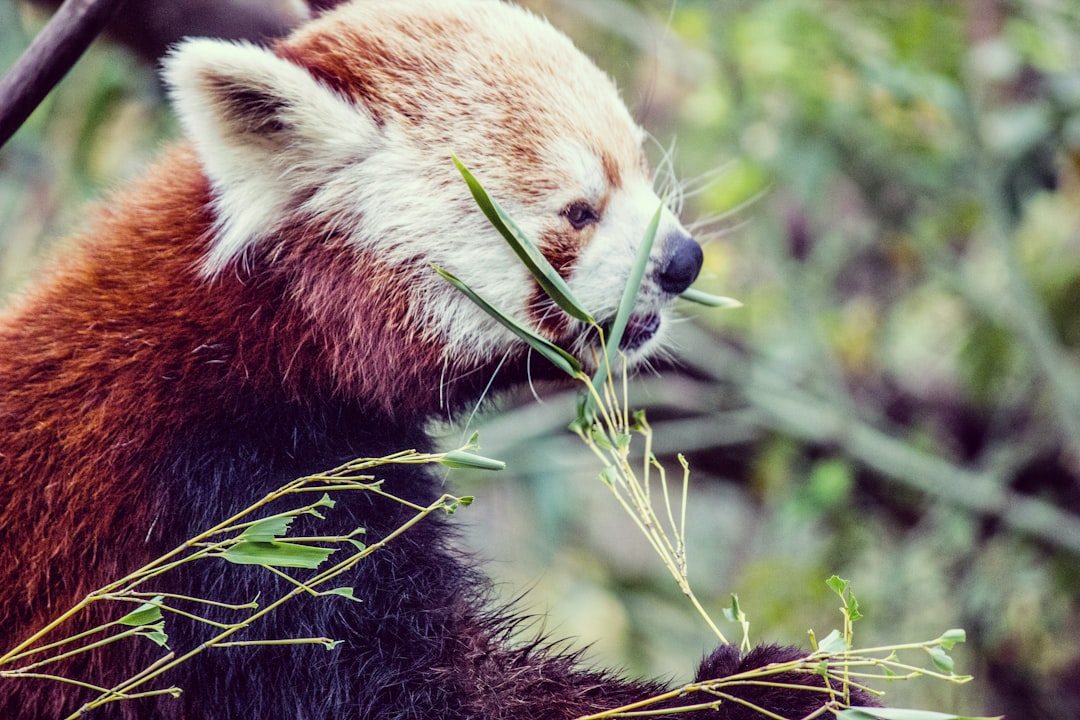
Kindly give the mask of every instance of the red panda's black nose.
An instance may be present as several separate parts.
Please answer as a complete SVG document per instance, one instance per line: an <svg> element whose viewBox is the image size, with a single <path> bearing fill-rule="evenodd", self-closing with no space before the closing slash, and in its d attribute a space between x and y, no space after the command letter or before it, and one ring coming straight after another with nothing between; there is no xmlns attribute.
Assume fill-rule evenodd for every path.
<svg viewBox="0 0 1080 720"><path fill-rule="evenodd" d="M703 253L699 244L692 238L679 232L667 238L664 254L664 264L659 273L659 281L662 291L673 294L679 294L688 288L697 277L703 262Z"/></svg>

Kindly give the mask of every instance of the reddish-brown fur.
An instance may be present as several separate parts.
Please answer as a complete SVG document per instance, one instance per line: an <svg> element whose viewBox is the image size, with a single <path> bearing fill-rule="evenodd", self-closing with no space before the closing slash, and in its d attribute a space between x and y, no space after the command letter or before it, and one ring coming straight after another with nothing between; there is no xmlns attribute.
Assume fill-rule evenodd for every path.
<svg viewBox="0 0 1080 720"><path fill-rule="evenodd" d="M435 345L409 331L415 322L396 272L377 272L377 257L312 251L317 244L332 249L335 241L309 228L299 232L288 247L267 249L276 256L272 272L253 275L240 268L209 281L197 274L212 224L207 184L191 151L176 147L141 183L99 209L85 238L75 238L49 275L0 314L0 476L6 501L0 506L0 540L9 581L0 588L0 627L28 634L88 593L151 559L146 537L157 486L145 463L197 423L212 425L236 410L231 396L247 392L298 404L332 396L373 398L388 417L413 421L438 413L441 365ZM357 288L356 266L364 265L367 283ZM443 389L443 402L453 402L454 383ZM88 539L109 538L114 551Z"/></svg>

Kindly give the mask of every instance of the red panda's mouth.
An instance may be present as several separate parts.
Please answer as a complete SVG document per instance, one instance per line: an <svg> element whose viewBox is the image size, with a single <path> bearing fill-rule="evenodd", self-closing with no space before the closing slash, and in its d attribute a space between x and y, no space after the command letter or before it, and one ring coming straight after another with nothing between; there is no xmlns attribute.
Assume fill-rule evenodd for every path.
<svg viewBox="0 0 1080 720"><path fill-rule="evenodd" d="M645 315L632 315L629 319L619 346L620 350L626 353L630 353L640 348L656 334L661 324L661 318L658 312Z"/></svg>

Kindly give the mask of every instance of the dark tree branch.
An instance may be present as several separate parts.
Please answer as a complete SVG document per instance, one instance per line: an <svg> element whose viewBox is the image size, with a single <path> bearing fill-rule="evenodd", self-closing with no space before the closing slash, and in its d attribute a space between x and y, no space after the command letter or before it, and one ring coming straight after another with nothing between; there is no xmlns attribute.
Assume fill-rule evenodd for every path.
<svg viewBox="0 0 1080 720"><path fill-rule="evenodd" d="M126 4L122 15L115 12L126 0L31 0L36 4L46 7L59 7L49 22L0 83L0 148L5 144L103 30L152 64L174 43L190 35L261 41L283 35L307 16L307 10L301 2L261 0L142 0ZM320 0L323 6L336 5L335 0Z"/></svg>
<svg viewBox="0 0 1080 720"><path fill-rule="evenodd" d="M66 74L91 43L100 33L110 18L125 0L65 0L45 27L0 82L0 148L4 145L54 87Z"/></svg>
<svg viewBox="0 0 1080 720"><path fill-rule="evenodd" d="M126 47L152 65L173 45L186 37L195 36L229 39L244 39L262 43L283 35L309 16L310 9L304 0L140 0L126 4L123 10L105 27L105 35ZM30 0L33 4L46 8L55 8L61 0Z"/></svg>

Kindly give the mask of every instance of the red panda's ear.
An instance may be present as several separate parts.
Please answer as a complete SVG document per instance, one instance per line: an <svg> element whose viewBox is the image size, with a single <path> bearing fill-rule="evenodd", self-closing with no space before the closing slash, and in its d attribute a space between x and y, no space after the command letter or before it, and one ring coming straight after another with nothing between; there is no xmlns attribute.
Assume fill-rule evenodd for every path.
<svg viewBox="0 0 1080 720"><path fill-rule="evenodd" d="M284 219L297 197L304 197L327 182L336 170L366 158L375 150L379 137L378 126L368 111L324 86L301 67L254 45L196 38L180 44L165 61L164 73L175 109L214 188L219 227L203 269L212 276L261 237L273 232Z"/></svg>

